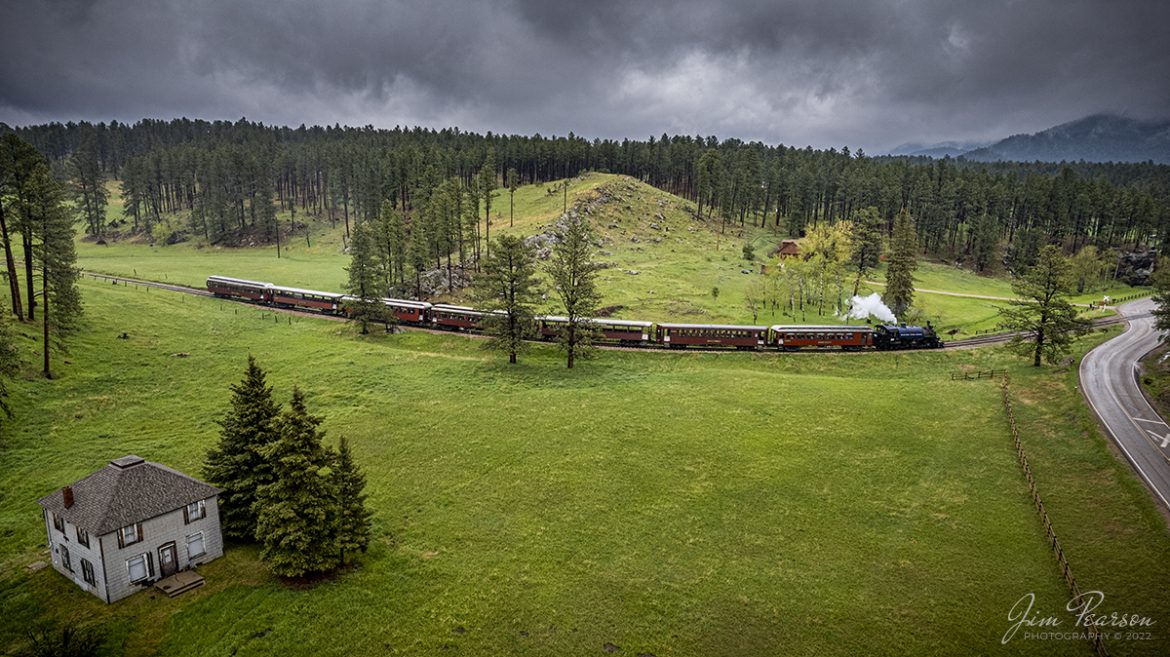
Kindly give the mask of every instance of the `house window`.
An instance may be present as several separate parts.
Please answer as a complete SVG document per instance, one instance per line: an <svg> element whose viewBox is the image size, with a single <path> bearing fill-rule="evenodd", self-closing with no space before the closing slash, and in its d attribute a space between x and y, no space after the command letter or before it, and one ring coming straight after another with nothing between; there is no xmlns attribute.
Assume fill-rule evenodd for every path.
<svg viewBox="0 0 1170 657"><path fill-rule="evenodd" d="M87 560L83 558L81 561L81 565L83 580L90 585L96 585L96 581L92 564Z"/></svg>
<svg viewBox="0 0 1170 657"><path fill-rule="evenodd" d="M70 572L73 572L73 568L71 562L71 558L69 553L67 549L63 546L59 546L58 550L61 558L62 566Z"/></svg>
<svg viewBox="0 0 1170 657"><path fill-rule="evenodd" d="M53 515L53 524L55 529L64 534L65 530L65 523L63 518L55 513Z"/></svg>
<svg viewBox="0 0 1170 657"><path fill-rule="evenodd" d="M119 531L119 536L121 544L124 547L138 542L142 539L141 524L133 524L122 528Z"/></svg>
<svg viewBox="0 0 1170 657"><path fill-rule="evenodd" d="M201 500L187 505L185 513L187 523L193 522L205 518L206 514L205 501Z"/></svg>
<svg viewBox="0 0 1170 657"><path fill-rule="evenodd" d="M147 554L142 554L132 558L127 561L128 574L130 582L137 582L146 579L148 574Z"/></svg>
<svg viewBox="0 0 1170 657"><path fill-rule="evenodd" d="M80 527L75 527L76 533L76 537L79 544L83 546L88 548L90 546L88 532Z"/></svg>
<svg viewBox="0 0 1170 657"><path fill-rule="evenodd" d="M204 541L202 532L187 537L187 542L188 558L191 559L204 555L205 553Z"/></svg>

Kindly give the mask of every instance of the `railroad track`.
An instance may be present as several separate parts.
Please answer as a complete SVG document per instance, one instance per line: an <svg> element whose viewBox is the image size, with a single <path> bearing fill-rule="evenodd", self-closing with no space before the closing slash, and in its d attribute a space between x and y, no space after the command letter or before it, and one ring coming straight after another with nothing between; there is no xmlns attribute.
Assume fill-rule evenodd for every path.
<svg viewBox="0 0 1170 657"><path fill-rule="evenodd" d="M109 281L113 284L138 285L179 293L205 297L215 297L209 290L179 284L167 283L85 271L81 274L95 279ZM950 350L968 349L1005 344L1022 333L997 333L946 342L944 348ZM655 353L702 352L711 353L743 353L738 351L725 348L706 348L694 346L679 350L666 349L658 347L611 345L597 345L598 348L606 349ZM267 310L288 315L344 322L349 320L343 317L294 309L261 306ZM486 337L478 334L412 326L406 326L402 329L444 335L462 335L472 339ZM1119 315L1092 320L1091 325L1095 328L1124 323L1128 318ZM769 353L782 353L788 355L799 353L878 353L871 351L845 352L838 350L824 350L806 349L793 352L774 351ZM906 351L934 351L927 349ZM242 304L251 305L241 301L235 301Z"/></svg>

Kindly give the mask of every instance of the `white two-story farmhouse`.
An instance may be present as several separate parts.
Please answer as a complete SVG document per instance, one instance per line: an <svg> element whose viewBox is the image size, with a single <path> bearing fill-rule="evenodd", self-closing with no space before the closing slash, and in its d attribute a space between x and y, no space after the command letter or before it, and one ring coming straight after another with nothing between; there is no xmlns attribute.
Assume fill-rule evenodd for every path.
<svg viewBox="0 0 1170 657"><path fill-rule="evenodd" d="M165 466L134 456L126 456L114 460L100 470L39 500L41 506L54 568L107 603L123 598L181 570L186 570L221 556L223 551L217 503L218 489Z"/></svg>

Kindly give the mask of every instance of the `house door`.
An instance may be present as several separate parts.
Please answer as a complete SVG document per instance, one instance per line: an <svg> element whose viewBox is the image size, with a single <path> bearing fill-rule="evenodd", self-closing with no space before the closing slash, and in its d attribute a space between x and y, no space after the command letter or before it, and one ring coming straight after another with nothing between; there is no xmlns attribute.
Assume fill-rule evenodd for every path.
<svg viewBox="0 0 1170 657"><path fill-rule="evenodd" d="M172 542L159 547L159 562L162 577L167 577L173 574L177 571L177 561L176 544Z"/></svg>

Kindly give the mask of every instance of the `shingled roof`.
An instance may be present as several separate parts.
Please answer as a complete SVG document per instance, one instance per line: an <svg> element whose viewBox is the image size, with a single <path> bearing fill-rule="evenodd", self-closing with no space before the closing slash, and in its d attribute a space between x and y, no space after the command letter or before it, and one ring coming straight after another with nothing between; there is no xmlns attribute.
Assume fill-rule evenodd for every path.
<svg viewBox="0 0 1170 657"><path fill-rule="evenodd" d="M165 466L131 455L111 461L109 465L71 485L74 502L70 508L65 508L63 489L59 489L37 501L43 507L97 537L129 525L180 509L193 502L217 495L220 491L216 488Z"/></svg>

